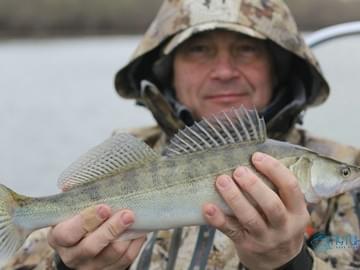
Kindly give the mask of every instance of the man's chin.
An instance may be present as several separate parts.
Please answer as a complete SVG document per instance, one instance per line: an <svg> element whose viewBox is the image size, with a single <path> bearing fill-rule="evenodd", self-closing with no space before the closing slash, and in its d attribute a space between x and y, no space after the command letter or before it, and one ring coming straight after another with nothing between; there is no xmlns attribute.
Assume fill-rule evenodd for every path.
<svg viewBox="0 0 360 270"><path fill-rule="evenodd" d="M218 104L214 104L210 106L207 106L207 108L201 108L201 111L197 114L201 117L198 118L208 117L216 113L227 111L232 108L237 108L241 106L241 104L230 104L226 105L224 104L220 105Z"/></svg>
<svg viewBox="0 0 360 270"><path fill-rule="evenodd" d="M242 106L243 106L248 109L250 109L254 107L254 106L252 103L248 102L229 102L225 103L226 102L222 103L213 103L211 107L212 114L213 113L214 113L222 111L226 111L232 108L238 108Z"/></svg>
<svg viewBox="0 0 360 270"><path fill-rule="evenodd" d="M238 108L242 106L243 106L248 109L254 109L254 105L250 102L246 101L244 102L213 102L205 104L193 112L195 119L200 119L204 117L208 117L216 113L227 111L233 108Z"/></svg>

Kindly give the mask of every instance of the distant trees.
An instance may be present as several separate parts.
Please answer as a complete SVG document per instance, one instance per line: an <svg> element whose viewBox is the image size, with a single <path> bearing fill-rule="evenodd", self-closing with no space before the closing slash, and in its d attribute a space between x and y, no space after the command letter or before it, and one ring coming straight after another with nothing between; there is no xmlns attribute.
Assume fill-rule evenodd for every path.
<svg viewBox="0 0 360 270"><path fill-rule="evenodd" d="M0 35L33 35L104 34L121 33L126 34L141 33L145 30L156 13L162 1L162 0L63 0L33 0L29 1L17 0L0 0ZM290 8L294 13L299 25L302 30L311 30L335 23L353 20L360 20L360 0L284 0L289 4Z"/></svg>

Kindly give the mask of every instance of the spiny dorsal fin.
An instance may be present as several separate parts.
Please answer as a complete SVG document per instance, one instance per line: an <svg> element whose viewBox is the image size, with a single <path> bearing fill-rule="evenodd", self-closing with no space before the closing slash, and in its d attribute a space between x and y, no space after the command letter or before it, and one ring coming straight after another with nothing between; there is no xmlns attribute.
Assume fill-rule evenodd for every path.
<svg viewBox="0 0 360 270"><path fill-rule="evenodd" d="M169 145L165 150L165 155L170 157L170 156L186 154L231 144L240 143L263 143L266 139L266 126L263 118L260 118L256 110L247 110L242 106L237 109L232 109L228 111L215 114L196 123L192 126L179 131L171 140Z"/></svg>
<svg viewBox="0 0 360 270"><path fill-rule="evenodd" d="M65 191L80 185L114 175L131 168L137 167L152 160L154 160L160 157L158 154L142 141L131 135L126 133L118 133L97 146L93 148L83 155L66 169L60 176L58 182L58 186Z"/></svg>

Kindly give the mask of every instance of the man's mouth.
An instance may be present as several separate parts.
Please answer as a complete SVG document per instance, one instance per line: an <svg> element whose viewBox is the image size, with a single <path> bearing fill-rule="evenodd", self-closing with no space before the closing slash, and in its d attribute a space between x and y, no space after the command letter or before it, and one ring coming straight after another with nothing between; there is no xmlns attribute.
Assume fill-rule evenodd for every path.
<svg viewBox="0 0 360 270"><path fill-rule="evenodd" d="M238 101L241 99L249 96L249 93L220 93L218 94L214 94L205 96L205 99L210 101L224 103L229 103Z"/></svg>

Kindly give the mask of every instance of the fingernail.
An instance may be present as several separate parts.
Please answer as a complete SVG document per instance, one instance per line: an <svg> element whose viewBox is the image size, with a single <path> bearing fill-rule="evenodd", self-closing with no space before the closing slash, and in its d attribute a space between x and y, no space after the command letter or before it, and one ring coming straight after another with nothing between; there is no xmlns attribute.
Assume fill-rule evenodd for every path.
<svg viewBox="0 0 360 270"><path fill-rule="evenodd" d="M234 176L239 177L240 177L244 176L247 172L247 168L243 167L239 167L235 170L234 175Z"/></svg>
<svg viewBox="0 0 360 270"><path fill-rule="evenodd" d="M121 219L124 225L127 226L133 223L134 222L134 218L133 215L128 212L123 212L121 216Z"/></svg>
<svg viewBox="0 0 360 270"><path fill-rule="evenodd" d="M259 152L257 152L253 155L254 161L261 162L265 157L265 155Z"/></svg>
<svg viewBox="0 0 360 270"><path fill-rule="evenodd" d="M211 206L207 208L206 211L206 215L210 216L210 217L215 215L216 209L212 206Z"/></svg>
<svg viewBox="0 0 360 270"><path fill-rule="evenodd" d="M229 178L226 176L221 176L223 177L219 177L219 179L217 181L218 186L221 188L225 188L229 186L230 182Z"/></svg>
<svg viewBox="0 0 360 270"><path fill-rule="evenodd" d="M98 208L97 206L96 212L98 216L101 220L103 220L109 217L109 211L103 206L99 206Z"/></svg>

